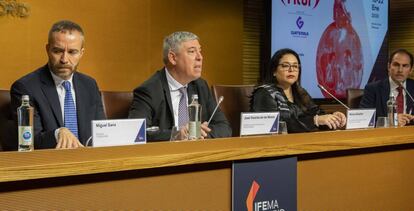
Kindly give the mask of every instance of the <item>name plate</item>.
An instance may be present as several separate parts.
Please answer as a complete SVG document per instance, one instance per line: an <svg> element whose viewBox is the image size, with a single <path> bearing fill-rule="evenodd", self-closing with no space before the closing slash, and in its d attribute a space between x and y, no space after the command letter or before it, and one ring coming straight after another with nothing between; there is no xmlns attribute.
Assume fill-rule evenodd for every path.
<svg viewBox="0 0 414 211"><path fill-rule="evenodd" d="M347 112L347 120L346 129L353 129L370 128L374 128L375 126L376 110L374 109L348 109Z"/></svg>
<svg viewBox="0 0 414 211"><path fill-rule="evenodd" d="M279 125L279 112L242 112L241 117L240 136L252 135L271 134L276 134L278 133Z"/></svg>
<svg viewBox="0 0 414 211"><path fill-rule="evenodd" d="M140 144L146 144L146 119L119 119L117 120L92 120L92 131L93 145L94 147L113 146L125 145Z"/></svg>

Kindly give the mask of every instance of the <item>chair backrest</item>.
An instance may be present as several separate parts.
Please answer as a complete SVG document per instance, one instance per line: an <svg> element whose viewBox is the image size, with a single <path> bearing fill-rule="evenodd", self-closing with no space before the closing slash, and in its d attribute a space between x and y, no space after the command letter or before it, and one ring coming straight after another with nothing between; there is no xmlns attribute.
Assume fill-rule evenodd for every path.
<svg viewBox="0 0 414 211"><path fill-rule="evenodd" d="M128 114L133 98L133 94L131 91L127 92L105 91L101 91L101 95L105 113L107 118L110 119L123 119L128 118Z"/></svg>
<svg viewBox="0 0 414 211"><path fill-rule="evenodd" d="M14 134L15 133L10 133L10 127L14 123L12 115L11 106L10 91L8 90L0 90L0 152L2 149L2 143L4 143L5 139L10 138L11 138L10 134Z"/></svg>
<svg viewBox="0 0 414 211"><path fill-rule="evenodd" d="M362 89L358 89L350 88L352 89L347 89L347 105L351 108L358 108L361 100L364 93L364 90Z"/></svg>
<svg viewBox="0 0 414 211"><path fill-rule="evenodd" d="M240 112L248 112L250 109L250 98L252 93L254 89L254 85L213 85L212 89L217 102L219 97L223 95L224 99L220 106L221 111L224 113L232 128L232 132L233 136L239 136L240 126Z"/></svg>

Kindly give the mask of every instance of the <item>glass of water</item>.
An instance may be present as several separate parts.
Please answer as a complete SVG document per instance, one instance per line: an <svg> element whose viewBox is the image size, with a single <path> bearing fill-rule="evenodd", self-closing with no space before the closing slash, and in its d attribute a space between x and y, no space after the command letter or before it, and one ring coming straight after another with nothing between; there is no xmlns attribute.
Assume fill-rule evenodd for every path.
<svg viewBox="0 0 414 211"><path fill-rule="evenodd" d="M177 126L173 126L171 130L170 141L175 141L188 140L188 130L186 126L179 127Z"/></svg>
<svg viewBox="0 0 414 211"><path fill-rule="evenodd" d="M376 124L376 128L388 128L389 126L389 121L388 117L378 117Z"/></svg>
<svg viewBox="0 0 414 211"><path fill-rule="evenodd" d="M287 125L285 121L279 121L279 132L277 133L282 134L288 134Z"/></svg>

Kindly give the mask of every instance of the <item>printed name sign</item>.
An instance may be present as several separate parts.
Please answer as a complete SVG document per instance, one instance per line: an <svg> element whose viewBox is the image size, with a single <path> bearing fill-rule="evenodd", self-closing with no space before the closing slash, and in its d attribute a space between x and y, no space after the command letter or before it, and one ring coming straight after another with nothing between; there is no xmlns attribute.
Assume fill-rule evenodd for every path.
<svg viewBox="0 0 414 211"><path fill-rule="evenodd" d="M92 131L93 145L94 147L111 146L125 145L140 144L146 144L146 119L120 119L118 120L92 120Z"/></svg>
<svg viewBox="0 0 414 211"><path fill-rule="evenodd" d="M241 112L241 117L240 136L252 135L267 134L273 134L278 133L279 125L279 112L243 112L242 114Z"/></svg>
<svg viewBox="0 0 414 211"><path fill-rule="evenodd" d="M376 110L374 109L348 109L347 112L347 120L346 129L356 129L367 128L371 128L375 127Z"/></svg>

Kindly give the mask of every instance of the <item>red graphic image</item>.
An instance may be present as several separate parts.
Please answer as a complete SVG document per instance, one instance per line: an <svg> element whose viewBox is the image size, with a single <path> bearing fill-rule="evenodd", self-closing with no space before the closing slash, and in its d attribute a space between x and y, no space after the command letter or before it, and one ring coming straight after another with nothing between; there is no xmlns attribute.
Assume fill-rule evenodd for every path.
<svg viewBox="0 0 414 211"><path fill-rule="evenodd" d="M333 17L334 21L326 28L319 42L316 60L316 68L318 83L325 87L330 92L338 98L346 98L346 90L349 88L359 88L361 84L363 72L363 57L360 40L358 35L351 24L351 15L346 9L344 4L345 0L334 0ZM322 94L327 98L331 97L329 95L322 91Z"/></svg>
<svg viewBox="0 0 414 211"><path fill-rule="evenodd" d="M246 201L246 206L248 211L253 211L254 203L253 205L254 201L254 200L260 187L260 185L255 181L253 181L248 195Z"/></svg>

